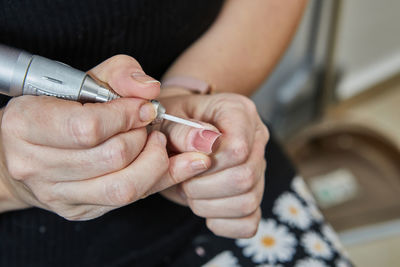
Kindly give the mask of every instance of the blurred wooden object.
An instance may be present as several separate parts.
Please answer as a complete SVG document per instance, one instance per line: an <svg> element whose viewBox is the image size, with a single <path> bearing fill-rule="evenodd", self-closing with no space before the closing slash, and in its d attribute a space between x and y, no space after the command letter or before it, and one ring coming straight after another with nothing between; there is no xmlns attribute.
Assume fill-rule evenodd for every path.
<svg viewBox="0 0 400 267"><path fill-rule="evenodd" d="M287 150L307 182L314 177L330 173L339 169L345 169L351 172L358 183L359 191L356 197L344 203L321 210L337 231L345 230L369 224L386 221L400 217L400 150L390 138L368 127L352 122L332 121L316 125L306 130L287 143Z"/></svg>

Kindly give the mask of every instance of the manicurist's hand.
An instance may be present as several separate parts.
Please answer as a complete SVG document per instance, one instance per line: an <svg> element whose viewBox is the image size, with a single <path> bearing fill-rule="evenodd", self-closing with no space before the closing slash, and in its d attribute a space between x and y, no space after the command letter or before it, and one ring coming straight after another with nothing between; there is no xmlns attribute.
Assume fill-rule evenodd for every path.
<svg viewBox="0 0 400 267"><path fill-rule="evenodd" d="M90 103L84 104L43 96L23 96L12 99L3 111L1 126L2 163L0 185L0 211L34 207L38 207L52 211L70 220L85 220L97 217L115 208L126 205L146 196L157 185L161 189L173 185L175 178L170 178L170 173L180 173L172 169L181 166L190 166L191 162L200 158L207 161L207 157L193 153L174 158L175 164L170 165L166 148L166 137L156 130L149 137L145 128L155 117L155 110L147 100L158 96L160 88L158 82L145 74L136 60L127 56L114 56L88 72L92 77L107 84L119 94L126 97L106 103ZM189 171L185 170L185 174L179 176L182 180Z"/></svg>
<svg viewBox="0 0 400 267"><path fill-rule="evenodd" d="M259 206L261 202L264 189L264 173L266 165L264 158L264 149L269 137L268 132L261 120L252 101L241 95L228 93L212 95L193 95L183 91L182 94L175 94L174 89L166 89L162 94L160 100L169 113L179 116L191 118L212 124L220 131L222 135L212 131L212 127L207 126L205 130L201 130L165 121L161 128L169 140L169 149L176 152L195 151L201 151L212 156L212 166L208 171L169 189L164 191L163 195L176 202L189 206L196 215L206 218L207 227L217 235L234 238L242 238L252 236L256 233L261 214Z"/></svg>

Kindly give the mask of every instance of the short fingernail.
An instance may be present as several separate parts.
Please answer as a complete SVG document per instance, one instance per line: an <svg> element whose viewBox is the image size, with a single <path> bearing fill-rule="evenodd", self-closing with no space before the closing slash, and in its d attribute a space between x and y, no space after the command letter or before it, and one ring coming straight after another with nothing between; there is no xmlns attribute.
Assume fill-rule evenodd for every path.
<svg viewBox="0 0 400 267"><path fill-rule="evenodd" d="M203 171L207 169L208 169L207 165L204 160L194 160L196 161L192 161L190 165L191 165L192 170L195 172Z"/></svg>
<svg viewBox="0 0 400 267"><path fill-rule="evenodd" d="M166 144L166 137L160 132L155 133L157 134L157 136L159 143L163 146L167 145Z"/></svg>
<svg viewBox="0 0 400 267"><path fill-rule="evenodd" d="M149 103L145 103L140 107L139 114L140 120L144 122L153 121L156 116L156 111L153 104Z"/></svg>
<svg viewBox="0 0 400 267"><path fill-rule="evenodd" d="M141 83L146 84L151 84L156 83L160 84L160 82L149 76L143 72L138 72L140 71L132 73L132 75L133 79Z"/></svg>
<svg viewBox="0 0 400 267"><path fill-rule="evenodd" d="M193 146L199 151L207 153L212 153L212 148L215 142L221 134L217 132L209 130L200 130L196 135L193 142Z"/></svg>

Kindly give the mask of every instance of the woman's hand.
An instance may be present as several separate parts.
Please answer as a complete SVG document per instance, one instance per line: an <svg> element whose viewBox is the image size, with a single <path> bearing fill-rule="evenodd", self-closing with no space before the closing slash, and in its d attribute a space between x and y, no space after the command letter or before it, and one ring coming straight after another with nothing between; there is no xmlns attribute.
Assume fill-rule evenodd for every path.
<svg viewBox="0 0 400 267"><path fill-rule="evenodd" d="M1 125L2 149L3 166L0 187L8 192L8 197L2 199L0 207L3 211L34 206L52 211L70 220L85 220L97 217L113 209L133 202L154 191L153 186L162 189L171 185L175 180L171 178L170 173L180 173L173 168L190 164L190 160L208 157L196 153L175 158L175 164L170 166L166 147L166 138L161 132L153 132L148 138L145 126L153 120L156 114L154 108L146 99L156 98L159 93L159 83L145 74L136 60L127 56L114 56L88 72L92 77L107 84L118 93L126 97L106 103L91 103L83 104L42 96L23 96L12 99L4 110ZM185 179L185 175L180 175L180 179Z"/></svg>
<svg viewBox="0 0 400 267"><path fill-rule="evenodd" d="M256 232L261 215L260 206L264 189L264 174L266 165L264 157L264 149L269 137L267 129L261 121L254 105L248 98L237 94L193 95L186 93L182 95L176 93L175 89L165 89L160 100L170 114L198 120L212 124L219 129L222 134L214 145L213 143L219 135L207 132L206 137L201 142L202 130L164 121L160 130L166 134L169 141L169 148L177 152L194 151L202 151L209 154L213 145L212 168L202 175L188 180L163 192L163 195L172 200L181 204L187 205L199 216L206 218L208 228L218 235L234 238L241 238L253 236ZM202 146L195 145L203 142Z"/></svg>

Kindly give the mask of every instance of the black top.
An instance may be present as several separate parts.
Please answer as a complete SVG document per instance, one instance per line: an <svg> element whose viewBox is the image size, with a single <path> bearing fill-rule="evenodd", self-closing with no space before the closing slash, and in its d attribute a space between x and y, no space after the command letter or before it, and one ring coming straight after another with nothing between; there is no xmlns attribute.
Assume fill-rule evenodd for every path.
<svg viewBox="0 0 400 267"><path fill-rule="evenodd" d="M116 54L127 54L136 58L149 75L159 78L180 53L199 37L214 21L222 5L222 0L55 0L0 0L0 43L26 50L33 53L66 63L72 66L85 71ZM172 255L179 248L202 221L194 216L189 209L173 204L157 194L128 206L109 213L97 219L85 222L71 222L49 212L35 208L0 214L0 266L123 266L128 264L138 266L151 266L167 255ZM6 98L1 96L0 100L4 103Z"/></svg>

